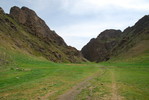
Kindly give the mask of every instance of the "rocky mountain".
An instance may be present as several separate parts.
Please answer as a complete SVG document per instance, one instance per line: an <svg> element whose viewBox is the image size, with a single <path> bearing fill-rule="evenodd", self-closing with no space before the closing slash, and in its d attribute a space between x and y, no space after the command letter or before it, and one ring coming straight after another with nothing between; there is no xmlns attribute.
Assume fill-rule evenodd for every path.
<svg viewBox="0 0 149 100"><path fill-rule="evenodd" d="M79 51L73 47L67 45L63 39L54 31L50 29L42 19L32 10L26 7L24 7L20 8L15 6L11 8L10 13L11 14L7 14L2 10L4 9L0 8L0 47L4 47L10 49L28 53L35 56L41 56L51 61L58 62L81 62L85 60Z"/></svg>
<svg viewBox="0 0 149 100"><path fill-rule="evenodd" d="M98 37L96 38L91 39L88 44L84 46L81 51L84 57L89 60L97 62L106 61L112 58L123 54L124 52L127 56L127 52L132 48L140 43L144 43L142 44L145 49L144 50L148 49L149 46L146 44L149 43L149 15L146 15L137 22L134 26L126 28L122 33L120 30L116 30L112 29L106 30L100 33ZM137 51L133 51L131 54L134 52L138 52L139 50ZM142 49L144 49L143 48L139 48Z"/></svg>
<svg viewBox="0 0 149 100"><path fill-rule="evenodd" d="M85 46L83 47L81 51L85 58L89 60L90 61L97 61L97 62L109 60L110 56L110 52L113 47L118 44L118 40L121 35L122 32L119 30L109 29L111 30L107 30L103 31L100 35L99 33L99 37L98 35L97 38L95 38L91 39L89 43Z"/></svg>

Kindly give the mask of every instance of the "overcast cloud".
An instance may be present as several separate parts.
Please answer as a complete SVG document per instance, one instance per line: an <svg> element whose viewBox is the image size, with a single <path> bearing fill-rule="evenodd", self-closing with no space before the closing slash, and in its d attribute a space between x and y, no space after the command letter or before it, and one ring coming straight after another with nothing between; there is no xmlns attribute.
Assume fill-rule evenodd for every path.
<svg viewBox="0 0 149 100"><path fill-rule="evenodd" d="M90 39L96 37L98 34L106 29L120 29L122 30L129 26L131 26L135 24L135 22L145 15L149 15L149 0L0 0L0 6L8 13L10 8L13 6L18 6L20 7L25 6L30 8L34 10L48 25L51 29L56 31L59 35L63 37L63 38L67 44L75 47L80 50Z"/></svg>

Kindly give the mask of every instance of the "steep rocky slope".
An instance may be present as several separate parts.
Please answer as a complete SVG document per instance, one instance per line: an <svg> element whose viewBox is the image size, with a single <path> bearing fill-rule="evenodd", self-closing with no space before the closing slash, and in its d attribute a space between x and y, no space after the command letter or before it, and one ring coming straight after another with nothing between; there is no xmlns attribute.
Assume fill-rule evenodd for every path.
<svg viewBox="0 0 149 100"><path fill-rule="evenodd" d="M51 61L58 62L80 62L84 61L84 59L81 54L78 50L70 46L67 46L67 45L61 37L54 31L50 30L50 29L43 20L39 17L37 15L34 11L26 7L24 7L20 8L15 6L16 7L12 7L9 14L4 13L3 9L1 7L0 10L0 47L3 47L12 50L14 50L31 54L32 55L40 57L44 57L49 60Z"/></svg>
<svg viewBox="0 0 149 100"><path fill-rule="evenodd" d="M100 62L101 61L106 61L114 57L120 56L121 55L125 53L125 55L127 55L127 52L131 52L129 50L135 46L137 47L138 44L142 43L144 44L140 44L145 48L147 48L142 51L143 53L146 50L148 50L147 41L149 44L148 39L149 41L149 15L146 15L137 22L134 26L126 28L122 33L120 30L112 30L114 29L107 30L103 31L105 32L100 33L98 37L95 39L91 39L89 43L83 47L81 51L84 57L89 60L92 61ZM133 53L138 54L136 53L140 51L133 51ZM144 48L139 48L142 49Z"/></svg>
<svg viewBox="0 0 149 100"><path fill-rule="evenodd" d="M111 48L112 50L113 46L117 45L119 37L121 36L121 32L120 30L116 30L110 29L111 30L106 30L104 31L100 34L99 35L95 40L95 38L91 39L89 43L85 46L83 47L81 51L85 58L91 61L97 61L97 62L109 60Z"/></svg>

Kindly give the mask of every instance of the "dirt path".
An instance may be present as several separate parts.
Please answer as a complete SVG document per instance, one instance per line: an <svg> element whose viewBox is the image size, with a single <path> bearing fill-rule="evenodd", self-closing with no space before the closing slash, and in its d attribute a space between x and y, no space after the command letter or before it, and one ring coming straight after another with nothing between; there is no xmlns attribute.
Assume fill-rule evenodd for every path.
<svg viewBox="0 0 149 100"><path fill-rule="evenodd" d="M112 91L112 96L110 100L122 100L122 97L119 95L116 82L115 77L115 75L113 71L111 71L111 75L112 83L112 87L111 85L112 90L111 93Z"/></svg>
<svg viewBox="0 0 149 100"><path fill-rule="evenodd" d="M83 81L79 83L73 87L65 93L61 95L56 99L58 100L75 100L76 96L84 89L88 86L91 85L89 81L98 76L99 77L100 77L105 74L106 71L104 67L101 67L101 69L103 69L102 73L96 73L93 75L87 78ZM109 71L111 74L111 78L112 82L110 86L108 87L111 88L111 95L109 95L102 99L105 100L123 100L123 97L119 95L117 85L115 78L115 75L113 71ZM52 94L55 92L50 92L52 93L49 93L40 99L42 100L46 100L46 98L47 98Z"/></svg>
<svg viewBox="0 0 149 100"><path fill-rule="evenodd" d="M39 97L38 100L48 100L46 99L57 91L52 91L54 92L49 92L49 93L42 97Z"/></svg>
<svg viewBox="0 0 149 100"><path fill-rule="evenodd" d="M59 96L58 100L74 100L75 98L82 90L83 89L89 85L90 85L88 81L92 79L94 77L90 77L88 78L82 82L73 87L73 88L64 94Z"/></svg>
<svg viewBox="0 0 149 100"><path fill-rule="evenodd" d="M79 83L70 90L64 94L59 96L58 99L59 100L74 100L79 93L85 88L90 85L89 80L91 80L98 75L99 76L103 75L105 72L104 70L102 73L99 73L99 72L95 74L94 75L89 77L80 83Z"/></svg>

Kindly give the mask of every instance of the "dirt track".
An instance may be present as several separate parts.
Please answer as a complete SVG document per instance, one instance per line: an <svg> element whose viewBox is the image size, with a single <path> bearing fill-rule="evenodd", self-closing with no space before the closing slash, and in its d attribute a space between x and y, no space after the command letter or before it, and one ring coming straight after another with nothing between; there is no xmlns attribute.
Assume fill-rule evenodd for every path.
<svg viewBox="0 0 149 100"><path fill-rule="evenodd" d="M92 79L94 77L92 76L90 77L89 77L82 82L73 87L73 88L64 94L60 96L59 96L58 100L74 100L75 98L82 90L83 89L90 84L89 83L88 81Z"/></svg>
<svg viewBox="0 0 149 100"><path fill-rule="evenodd" d="M75 100L76 96L84 89L88 86L91 85L89 81L93 79L98 76L99 77L100 77L105 74L105 70L106 71L104 67L100 67L104 70L103 71L102 73L97 72L99 73L96 73L93 75L87 78L83 81L79 83L73 87L65 93L61 95L56 99L58 100ZM123 100L123 97L120 96L118 92L117 84L115 79L115 75L113 71L110 71L111 76L111 80L112 82L110 86L109 87L111 91L111 95L109 95L105 96L102 100ZM48 93L48 94L41 98L41 100L46 100L50 95L54 93L53 91L52 93ZM91 99L92 98L88 99L91 100Z"/></svg>
<svg viewBox="0 0 149 100"><path fill-rule="evenodd" d="M101 76L106 72L104 71L101 73L99 73L99 72L95 74L94 75L89 77L80 83L79 83L70 90L62 95L61 94L58 98L58 100L74 100L75 98L82 90L83 89L90 85L89 81L93 79L95 77L96 77L98 76L96 75ZM102 66L102 68L103 68L103 67Z"/></svg>
<svg viewBox="0 0 149 100"><path fill-rule="evenodd" d="M111 100L122 100L122 97L118 94L117 85L115 80L115 76L113 72L111 72L112 86L111 85L112 92L111 90L112 95Z"/></svg>

